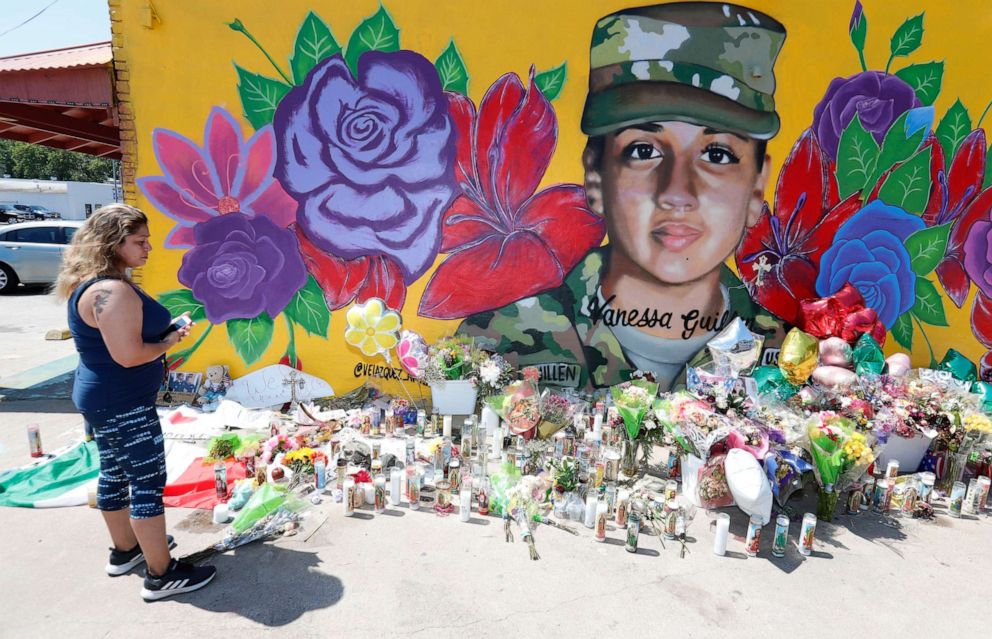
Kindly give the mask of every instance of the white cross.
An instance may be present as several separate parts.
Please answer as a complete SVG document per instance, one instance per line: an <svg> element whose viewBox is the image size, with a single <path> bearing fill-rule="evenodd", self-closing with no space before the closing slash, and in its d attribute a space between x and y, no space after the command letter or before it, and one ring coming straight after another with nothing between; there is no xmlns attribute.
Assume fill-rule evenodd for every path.
<svg viewBox="0 0 992 639"><path fill-rule="evenodd" d="M756 275L755 285L759 287L763 285L763 278L766 273L772 271L772 266L769 264L766 256L762 255L753 265L753 269Z"/></svg>
<svg viewBox="0 0 992 639"><path fill-rule="evenodd" d="M297 386L302 391L306 384L305 378L299 377L296 370L292 370L289 374L287 379L281 383L285 386L289 386L291 391L290 413L295 411L298 404L296 393L297 393Z"/></svg>

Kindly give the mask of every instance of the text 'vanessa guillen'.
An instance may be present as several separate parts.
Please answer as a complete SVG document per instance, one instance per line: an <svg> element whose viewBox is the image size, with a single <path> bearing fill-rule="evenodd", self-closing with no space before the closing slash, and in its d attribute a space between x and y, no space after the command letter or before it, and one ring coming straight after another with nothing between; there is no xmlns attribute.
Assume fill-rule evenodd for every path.
<svg viewBox="0 0 992 639"><path fill-rule="evenodd" d="M674 313L651 308L639 309L614 309L609 306L617 296L613 295L601 306L596 298L590 299L587 309L590 319L595 323L601 322L610 327L619 326L642 328L672 328ZM716 314L705 314L696 309L680 315L682 330L681 335L682 339L690 339L698 332L707 333L722 330L736 315L729 310ZM751 321L745 320L749 329L753 330Z"/></svg>

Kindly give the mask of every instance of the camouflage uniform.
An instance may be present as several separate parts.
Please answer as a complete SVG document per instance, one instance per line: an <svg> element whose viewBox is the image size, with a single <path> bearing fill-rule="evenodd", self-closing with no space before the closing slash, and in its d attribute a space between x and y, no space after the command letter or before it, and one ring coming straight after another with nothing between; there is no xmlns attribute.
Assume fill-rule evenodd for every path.
<svg viewBox="0 0 992 639"><path fill-rule="evenodd" d="M690 2L658 5L622 11L600 19L595 26L591 42L589 91L582 120L582 130L589 136L601 135L633 124L677 120L744 134L755 139L770 139L779 129L779 118L775 111L773 64L785 40L785 29L778 21L760 12L732 4Z"/></svg>
<svg viewBox="0 0 992 639"><path fill-rule="evenodd" d="M611 386L626 380L635 368L627 358L611 328L602 319L594 322L589 311L590 301L596 300L604 267L609 255L609 246L592 251L567 275L562 286L491 311L479 313L466 319L459 328L459 333L471 335L480 346L503 354L516 366L539 366L545 383L589 389ZM774 358L784 333L777 320L752 301L742 283L730 269L723 265L720 282L729 290L731 311L746 321L753 332L766 336L765 359ZM689 361L688 366L706 366L710 361L709 351L704 348ZM684 386L684 371L676 377L676 388ZM674 318L673 325L681 320Z"/></svg>
<svg viewBox="0 0 992 639"><path fill-rule="evenodd" d="M774 102L775 79L772 67L786 37L784 26L769 16L743 6L712 2L682 2L627 9L602 18L595 25L591 43L589 90L582 118L582 131L590 136L600 136L632 125L663 121L684 121L765 141L776 134L780 125ZM479 313L465 320L459 329L487 347L503 354L517 366L540 365L544 382L583 388L611 386L627 379L634 368L608 324L590 318L589 303L597 297L610 247L593 250L570 272L559 287L488 312ZM730 310L746 321L752 331L766 336L763 363L774 363L784 332L778 321L752 301L743 284L726 265L721 265L721 283L730 293ZM689 360L688 366L705 366L711 357L705 347ZM676 387L685 384L684 371L674 379Z"/></svg>

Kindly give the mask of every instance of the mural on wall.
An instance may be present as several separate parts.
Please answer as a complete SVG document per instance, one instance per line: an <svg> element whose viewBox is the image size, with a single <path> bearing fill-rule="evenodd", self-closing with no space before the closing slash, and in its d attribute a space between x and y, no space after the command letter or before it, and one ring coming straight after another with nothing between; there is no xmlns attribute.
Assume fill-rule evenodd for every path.
<svg viewBox="0 0 992 639"><path fill-rule="evenodd" d="M283 352L281 363L303 369L296 331L327 341L328 352L388 356L402 324L443 320L520 364L539 364L545 381L578 387L613 385L638 368L655 370L665 387L683 385L686 367L707 363L706 342L737 316L765 338L765 362L773 362L786 328L820 322L827 306L846 335L866 332L909 349L923 340L931 366L944 354L932 347L927 328L947 326L948 303L962 309L976 284L970 316L972 334L987 349L992 348L992 177L981 116L974 124L960 99L940 115L933 106L940 93L945 62L912 59L924 40L924 14L907 18L891 36L888 60L867 59L868 17L856 1L848 30L857 67L831 81L778 173L770 203L764 193L772 171L765 148L780 128L775 69L789 26L756 9L731 4L689 2L623 9L591 23L590 70L582 119L584 184L544 182L560 138L554 103L567 79L567 64L523 77L506 72L472 101L469 70L453 38L441 52L403 50L398 27L384 5L360 23L341 45L326 21L312 11L278 49L291 51L287 65L279 62L239 18L224 33L250 41L270 69L249 70L237 61L232 75L244 118L215 105L193 138L159 127L150 136L160 174L139 177L138 187L154 208L172 221L164 246L184 251L176 288L159 296L174 314L188 311L206 327L193 344L169 359L178 368L214 338L219 324L245 365L261 364L266 353ZM350 308L345 333L330 332L332 311ZM287 340L272 352L276 322L284 323ZM982 359L984 377L992 368L991 350Z"/></svg>

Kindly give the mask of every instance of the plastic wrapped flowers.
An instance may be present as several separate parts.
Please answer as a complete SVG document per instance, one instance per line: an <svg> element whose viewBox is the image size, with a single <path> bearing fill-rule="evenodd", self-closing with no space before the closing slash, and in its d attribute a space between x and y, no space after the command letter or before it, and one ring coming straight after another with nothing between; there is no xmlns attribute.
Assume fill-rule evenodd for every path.
<svg viewBox="0 0 992 639"><path fill-rule="evenodd" d="M640 432L641 425L657 394L658 387L657 383L642 379L636 379L611 387L611 393L616 407L623 420L629 439L636 440Z"/></svg>

